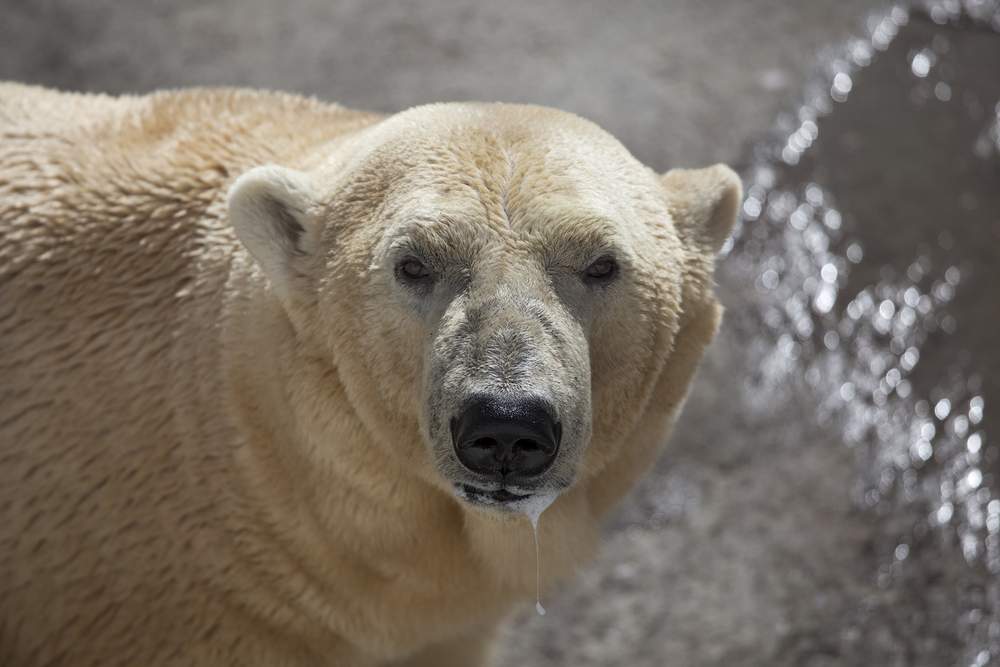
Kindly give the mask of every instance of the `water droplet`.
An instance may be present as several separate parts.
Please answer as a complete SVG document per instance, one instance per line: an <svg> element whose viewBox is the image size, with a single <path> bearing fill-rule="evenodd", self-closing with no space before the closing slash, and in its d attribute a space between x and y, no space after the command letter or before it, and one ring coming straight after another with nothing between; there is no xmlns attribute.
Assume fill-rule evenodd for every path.
<svg viewBox="0 0 1000 667"><path fill-rule="evenodd" d="M915 54L911 60L911 70L914 75L922 79L927 76L937 56L931 51L924 49Z"/></svg>
<svg viewBox="0 0 1000 667"><path fill-rule="evenodd" d="M831 230L840 230L842 223L842 217L838 210L833 209L829 209L824 213L823 220L824 224Z"/></svg>
<svg viewBox="0 0 1000 667"><path fill-rule="evenodd" d="M529 520L532 526L536 559L536 612L540 615L544 616L546 612L540 601L540 558L538 532L538 526L540 517L557 498L557 494L539 494L530 497L521 503L519 509Z"/></svg>
<svg viewBox="0 0 1000 667"><path fill-rule="evenodd" d="M927 461L933 456L933 448L930 442L926 440L917 440L911 447L911 454L917 459L921 461Z"/></svg>
<svg viewBox="0 0 1000 667"><path fill-rule="evenodd" d="M752 196L747 198L743 205L743 210L744 214L747 218L754 219L758 218L762 211L762 205L761 201Z"/></svg>
<svg viewBox="0 0 1000 667"><path fill-rule="evenodd" d="M936 432L936 428L934 424L930 421L926 421L920 425L919 432L921 436L928 441L934 438Z"/></svg>
<svg viewBox="0 0 1000 667"><path fill-rule="evenodd" d="M836 300L836 289L826 283L816 295L814 302L814 306L819 313L828 313L832 308ZM812 325L810 321L809 329L811 334Z"/></svg>
<svg viewBox="0 0 1000 667"><path fill-rule="evenodd" d="M949 522L953 515L953 508L952 503L946 502L939 507L936 513L936 519L939 524L945 524Z"/></svg>
<svg viewBox="0 0 1000 667"><path fill-rule="evenodd" d="M821 270L821 276L824 281L828 283L836 283L838 275L837 267L831 263L826 263Z"/></svg>
<svg viewBox="0 0 1000 667"><path fill-rule="evenodd" d="M977 424L981 421L983 416L984 402L981 396L976 396L971 399L968 413L969 419L972 424Z"/></svg>
<svg viewBox="0 0 1000 667"><path fill-rule="evenodd" d="M805 198L808 203L813 206L821 206L823 202L823 191L816 183L809 183L805 189ZM800 132L806 129L804 124L800 129ZM806 134L811 138L811 134L807 130ZM814 122L811 126L815 127Z"/></svg>
<svg viewBox="0 0 1000 667"><path fill-rule="evenodd" d="M838 102L846 101L847 97L853 86L853 82L850 76L845 72L838 72L834 77L831 89L831 97Z"/></svg>

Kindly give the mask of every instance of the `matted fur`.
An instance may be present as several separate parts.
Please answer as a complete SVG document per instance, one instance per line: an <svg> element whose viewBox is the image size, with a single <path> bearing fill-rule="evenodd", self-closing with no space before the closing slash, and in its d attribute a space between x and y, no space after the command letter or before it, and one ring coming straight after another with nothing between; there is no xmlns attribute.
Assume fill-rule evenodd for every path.
<svg viewBox="0 0 1000 667"><path fill-rule="evenodd" d="M598 128L567 113L514 105L433 105L386 118L288 95L240 90L197 90L122 98L67 94L14 84L0 86L0 665L475 665L484 660L492 629L512 605L535 595L535 552L526 518L469 507L450 491L451 474L460 474L440 431L468 376L478 371L461 356L477 344L467 332L474 311L481 337L502 326L527 332L533 378L577 424L552 484L570 485L541 519L540 535L543 588L568 575L595 548L598 520L650 465L668 432L721 311L710 289L714 254L734 223L740 184L725 167L656 176ZM387 240L417 218L446 250L472 255L462 292L438 303L410 303L379 262L392 255ZM575 238L610 233L630 260L621 288L596 303L564 273L533 260L538 252L572 265ZM237 176L268 163L282 166L251 172L226 198ZM600 215L600 224L574 218L577 209ZM523 311L555 313L525 320Z"/></svg>

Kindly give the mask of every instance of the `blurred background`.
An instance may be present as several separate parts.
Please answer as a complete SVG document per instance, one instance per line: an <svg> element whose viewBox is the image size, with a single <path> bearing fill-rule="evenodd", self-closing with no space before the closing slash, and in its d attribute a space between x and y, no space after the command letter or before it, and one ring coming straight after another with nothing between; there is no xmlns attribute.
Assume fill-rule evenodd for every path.
<svg viewBox="0 0 1000 667"><path fill-rule="evenodd" d="M1000 348L1000 7L996 0L953 0L906 6L863 0L770 0L468 1L258 0L118 2L107 0L0 0L0 77L76 90L127 93L190 85L241 85L299 92L361 108L391 112L424 102L468 99L533 102L570 110L600 123L656 170L725 161L740 169L747 187L742 223L720 262L717 282L728 312L722 333L711 349L671 443L655 469L611 520L601 555L573 584L546 597L547 617L525 609L502 632L497 665L770 666L1000 666Z"/></svg>

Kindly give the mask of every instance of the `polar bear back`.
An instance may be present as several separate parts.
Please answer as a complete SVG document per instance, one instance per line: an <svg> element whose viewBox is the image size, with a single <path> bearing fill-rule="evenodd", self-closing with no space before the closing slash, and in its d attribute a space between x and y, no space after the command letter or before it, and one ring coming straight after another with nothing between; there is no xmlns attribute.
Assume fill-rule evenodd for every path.
<svg viewBox="0 0 1000 667"><path fill-rule="evenodd" d="M0 664L46 664L78 646L101 646L102 655L71 654L73 664L162 664L162 648L146 641L196 644L204 633L220 631L214 619L224 616L202 591L213 582L213 550L202 527L218 520L219 508L197 491L200 484L225 484L226 469L215 446L232 436L207 407L221 399L215 366L220 303L235 242L224 213L225 192L233 179L255 163L302 159L308 150L376 117L290 95L234 90L200 90L121 98L63 93L3 82L0 99L0 524Z"/></svg>

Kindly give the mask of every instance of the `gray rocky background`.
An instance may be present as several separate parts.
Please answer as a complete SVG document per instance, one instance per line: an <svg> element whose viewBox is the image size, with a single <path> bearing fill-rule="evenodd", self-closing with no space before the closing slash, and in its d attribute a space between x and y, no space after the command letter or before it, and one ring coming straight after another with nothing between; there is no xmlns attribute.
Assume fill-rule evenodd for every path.
<svg viewBox="0 0 1000 667"><path fill-rule="evenodd" d="M655 168L738 159L746 138L768 127L774 114L812 68L816 51L857 30L874 0L728 0L618 0L551 0L386 2L365 0L256 0L119 2L111 0L3 0L0 33L0 77L72 89L120 93L193 85L240 85L294 91L373 110L396 111L421 103L460 100L531 102L559 107L593 119L618 137L640 158Z"/></svg>
<svg viewBox="0 0 1000 667"><path fill-rule="evenodd" d="M599 122L655 169L723 161L739 166L748 185L743 225L719 267L720 292L729 309L724 329L713 345L670 445L655 469L610 521L601 555L573 584L546 596L547 617L525 609L501 631L497 665L778 666L1000 665L1000 512L997 444L987 436L1000 398L1000 359L994 339L1000 313L998 253L1000 246L1000 39L995 2L941 2L928 11L893 11L871 0L731 0L475 2L187 1L133 3L3 0L0 4L0 77L79 90L132 93L186 85L242 85L302 92L356 107L390 111L425 102L468 99L534 102L568 109Z"/></svg>

